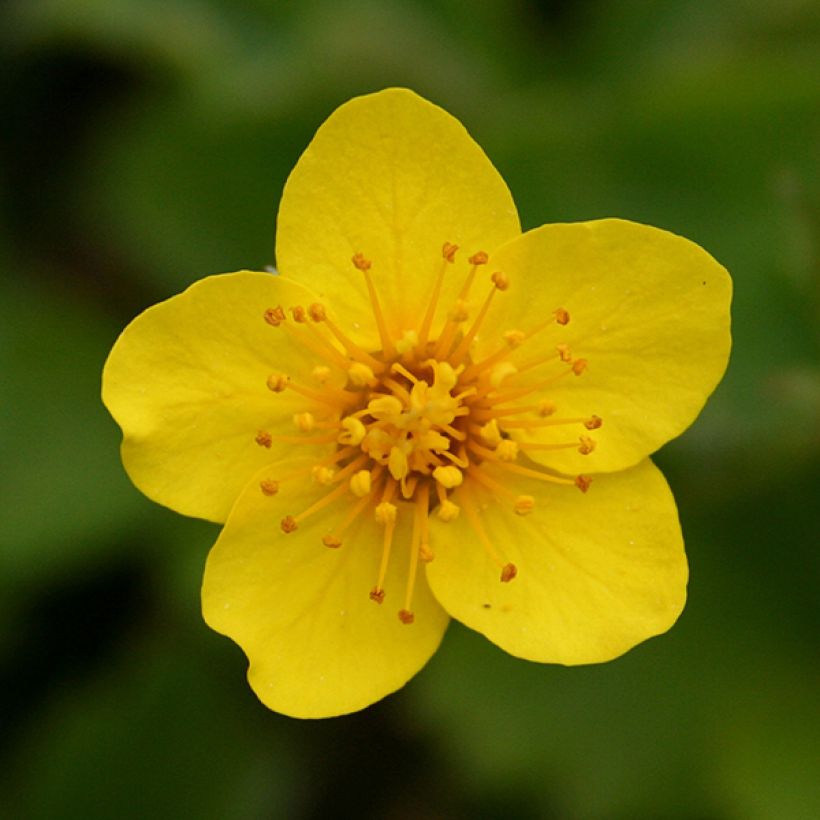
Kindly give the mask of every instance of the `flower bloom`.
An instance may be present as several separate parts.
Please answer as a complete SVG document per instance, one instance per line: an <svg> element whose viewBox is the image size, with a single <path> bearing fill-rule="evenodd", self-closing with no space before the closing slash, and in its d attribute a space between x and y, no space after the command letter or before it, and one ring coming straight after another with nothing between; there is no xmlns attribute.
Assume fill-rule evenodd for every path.
<svg viewBox="0 0 820 820"><path fill-rule="evenodd" d="M403 685L437 649L451 615L516 656L540 662L583 664L609 660L673 625L685 602L687 567L675 503L664 479L647 456L691 424L725 370L729 349L730 276L705 250L669 232L621 220L546 225L522 234L509 190L482 151L453 117L407 90L392 89L346 102L322 125L286 183L279 212L276 252L279 274L244 272L209 277L135 318L116 342L103 373L103 399L123 431L122 459L133 482L152 499L182 513L225 524L206 564L202 593L204 618L214 629L233 638L249 656L249 682L267 707L295 716L318 717L357 711Z"/></svg>

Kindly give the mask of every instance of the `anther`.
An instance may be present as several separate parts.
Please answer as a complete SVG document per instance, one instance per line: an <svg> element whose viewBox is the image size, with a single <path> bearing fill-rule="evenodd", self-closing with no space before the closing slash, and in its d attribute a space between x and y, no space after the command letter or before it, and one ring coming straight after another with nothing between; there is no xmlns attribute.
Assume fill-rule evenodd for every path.
<svg viewBox="0 0 820 820"><path fill-rule="evenodd" d="M572 370L574 374L578 376L582 374L586 368L588 363L586 359L581 358L574 361L572 365Z"/></svg>
<svg viewBox="0 0 820 820"><path fill-rule="evenodd" d="M374 511L374 516L377 523L385 525L395 522L397 511L397 507L393 504L389 502L381 502L376 507Z"/></svg>
<svg viewBox="0 0 820 820"><path fill-rule="evenodd" d="M289 534L293 532L298 529L298 525L294 517L289 515L282 519L280 526L284 533Z"/></svg>
<svg viewBox="0 0 820 820"><path fill-rule="evenodd" d="M411 625L414 621L414 614L406 609L403 609L398 612L398 617L401 622L406 625Z"/></svg>
<svg viewBox="0 0 820 820"><path fill-rule="evenodd" d="M517 575L517 567L512 563L508 563L503 566L500 577L501 582L507 583L514 579Z"/></svg>
<svg viewBox="0 0 820 820"><path fill-rule="evenodd" d="M343 419L341 423L342 431L337 437L337 441L342 444L355 446L360 444L364 438L367 432L363 423L357 418L350 416Z"/></svg>
<svg viewBox="0 0 820 820"><path fill-rule="evenodd" d="M555 347L560 359L560 360L566 363L570 363L572 360L572 355L569 346L565 344L560 344Z"/></svg>
<svg viewBox="0 0 820 820"><path fill-rule="evenodd" d="M500 271L496 271L491 276L491 280L497 289L501 291L507 290L509 286L509 279L506 274Z"/></svg>
<svg viewBox="0 0 820 820"><path fill-rule="evenodd" d="M300 306L296 306L291 308L291 313L295 322L299 323L305 323L307 320L307 314L304 307Z"/></svg>
<svg viewBox="0 0 820 820"><path fill-rule="evenodd" d="M266 431L259 431L255 437L255 441L258 445L266 448L270 448L272 443L272 437L270 433Z"/></svg>
<svg viewBox="0 0 820 820"><path fill-rule="evenodd" d="M515 348L521 345L526 338L526 334L522 331L516 329L512 329L503 333L502 337L511 348Z"/></svg>
<svg viewBox="0 0 820 820"><path fill-rule="evenodd" d="M421 543L419 547L419 556L421 560L428 563L434 559L434 554L430 547L428 543Z"/></svg>
<svg viewBox="0 0 820 820"><path fill-rule="evenodd" d="M575 479L574 483L576 487L581 490L582 493L586 493L588 490L592 482L592 478L588 476L582 475L578 475Z"/></svg>
<svg viewBox="0 0 820 820"><path fill-rule="evenodd" d="M260 482L260 488L262 493L267 496L273 496L277 494L279 489L279 484L276 480L266 479L261 481Z"/></svg>
<svg viewBox="0 0 820 820"><path fill-rule="evenodd" d="M579 438L580 444L578 448L578 452L583 455L587 455L591 453L595 449L596 443L593 439L587 436L582 436Z"/></svg>
<svg viewBox="0 0 820 820"><path fill-rule="evenodd" d="M493 448L497 447L502 440L497 421L496 419L493 419L480 428L479 435L484 442L490 447Z"/></svg>
<svg viewBox="0 0 820 820"><path fill-rule="evenodd" d="M266 309L264 312L264 318L267 323L275 327L279 326L281 322L286 320L286 315L283 306L279 305L275 307Z"/></svg>
<svg viewBox="0 0 820 820"><path fill-rule="evenodd" d="M313 467L311 473L314 480L319 484L323 486L327 486L331 484L335 475L335 470L326 466L317 465Z"/></svg>
<svg viewBox="0 0 820 820"><path fill-rule="evenodd" d="M308 313L311 319L315 322L323 322L326 318L326 312L324 306L319 303L312 303L308 308Z"/></svg>
<svg viewBox="0 0 820 820"><path fill-rule="evenodd" d="M518 444L514 441L510 439L503 439L497 446L494 451L499 460L512 462L516 460L518 453Z"/></svg>
<svg viewBox="0 0 820 820"><path fill-rule="evenodd" d="M478 251L468 258L469 263L476 266L486 264L488 261L488 254L483 251Z"/></svg>
<svg viewBox="0 0 820 820"><path fill-rule="evenodd" d="M327 548L337 549L342 545L342 541L338 537L331 535L326 535L322 537L322 542Z"/></svg>
<svg viewBox="0 0 820 820"><path fill-rule="evenodd" d="M452 489L461 485L463 481L463 472L457 467L451 465L449 466L441 466L434 469L432 474L434 479L445 488Z"/></svg>
<svg viewBox="0 0 820 820"><path fill-rule="evenodd" d="M603 421L598 415L593 415L583 423L587 430L592 430L600 428L602 425Z"/></svg>
<svg viewBox="0 0 820 820"><path fill-rule="evenodd" d="M349 367L348 372L349 379L351 384L356 387L373 386L377 385L377 380L373 371L368 365L360 362L355 362Z"/></svg>
<svg viewBox="0 0 820 820"><path fill-rule="evenodd" d="M455 504L449 500L444 500L437 509L437 515L440 520L444 522L449 522L455 520L460 515L460 508Z"/></svg>
<svg viewBox="0 0 820 820"><path fill-rule="evenodd" d="M330 368L324 365L318 365L313 368L311 375L318 383L323 384L326 382L330 375Z"/></svg>
<svg viewBox="0 0 820 820"><path fill-rule="evenodd" d="M450 263L454 262L455 253L459 250L459 246L448 242L445 242L442 247L442 255L445 260Z"/></svg>
<svg viewBox="0 0 820 820"><path fill-rule="evenodd" d="M463 300L458 299L449 313L448 318L453 322L459 323L464 322L469 318L469 311L467 303Z"/></svg>
<svg viewBox="0 0 820 820"><path fill-rule="evenodd" d="M562 308L557 308L554 312L556 322L560 325L567 325L570 320L570 314L566 309Z"/></svg>
<svg viewBox="0 0 820 820"><path fill-rule="evenodd" d="M383 603L385 595L384 589L378 587L374 587L369 594L369 598L373 601L379 604Z"/></svg>
<svg viewBox="0 0 820 820"><path fill-rule="evenodd" d="M268 376L266 383L269 390L278 393L284 391L289 381L289 377L287 375L280 373L273 373Z"/></svg>
<svg viewBox="0 0 820 820"><path fill-rule="evenodd" d="M293 416L293 421L297 428L303 432L311 432L315 427L316 421L312 413L308 412L301 412L303 413L298 413Z"/></svg>
<svg viewBox="0 0 820 820"><path fill-rule="evenodd" d="M361 251L354 254L351 260L352 264L360 271L366 271L370 269L372 265L371 261L365 258Z"/></svg>
<svg viewBox="0 0 820 820"><path fill-rule="evenodd" d="M523 516L532 512L535 506L535 502L533 496L527 495L521 495L516 498L514 505L514 510L516 514Z"/></svg>
<svg viewBox="0 0 820 820"><path fill-rule="evenodd" d="M371 474L369 470L364 469L357 472L351 477L349 485L352 493L356 496L361 498L369 494L371 490Z"/></svg>
<svg viewBox="0 0 820 820"><path fill-rule="evenodd" d="M548 400L546 400L539 403L537 407L537 414L542 417L546 417L554 414L557 408L555 404Z"/></svg>

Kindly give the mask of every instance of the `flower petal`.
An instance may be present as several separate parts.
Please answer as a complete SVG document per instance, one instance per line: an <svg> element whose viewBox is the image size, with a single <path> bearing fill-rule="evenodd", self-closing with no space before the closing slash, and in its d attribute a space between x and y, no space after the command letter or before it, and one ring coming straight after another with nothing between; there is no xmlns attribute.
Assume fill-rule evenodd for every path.
<svg viewBox="0 0 820 820"><path fill-rule="evenodd" d="M433 520L432 542L436 557L427 567L427 577L435 596L451 615L514 655L536 661L574 665L611 660L645 639L668 630L683 609L688 569L674 499L660 471L648 460L626 472L599 476L585 496L575 488L548 485L505 473L505 486L513 493L535 495L535 510L524 518L513 513L510 503L472 485L482 525L495 550L517 566L518 576L508 583L500 583L498 566L490 560L465 514L446 525Z"/></svg>
<svg viewBox="0 0 820 820"><path fill-rule="evenodd" d="M297 434L292 418L295 412L312 409L310 402L289 390L273 394L266 386L267 377L276 370L307 377L316 363L316 356L294 341L284 328L271 326L263 319L266 308L306 303L314 298L304 287L272 274L242 272L205 278L178 295L146 310L121 333L104 367L102 393L104 402L123 431L122 459L132 481L150 498L184 514L222 522L250 477L275 456L278 449L293 447L273 442L269 449L254 442L259 431Z"/></svg>
<svg viewBox="0 0 820 820"><path fill-rule="evenodd" d="M278 217L276 258L280 270L329 298L338 314L360 322L371 313L362 274L351 265L351 257L359 252L372 262L372 276L393 332L415 327L429 297L433 276L442 264L442 246L446 241L460 246L459 258L465 260L464 270L452 273L445 282L443 302L449 306L467 271L466 257L480 250L489 253L521 232L509 189L484 153L454 117L410 91L396 88L353 99L340 107L323 124L293 170L285 186Z"/></svg>
<svg viewBox="0 0 820 820"><path fill-rule="evenodd" d="M600 416L604 425L590 435L599 442L595 453L585 458L573 449L557 451L533 450L527 455L543 464L566 473L616 470L631 466L686 429L693 422L725 370L730 348L730 318L731 280L725 269L696 244L663 230L621 220L611 219L583 223L546 225L525 234L498 251L493 261L509 275L510 289L497 301L474 355L480 360L502 344L500 334L509 329L529 330L546 321L548 326L514 351L510 360L519 364L552 355L552 360L506 381L505 388L529 384L565 372L554 384L543 388L523 403L549 398L557 407L556 418ZM513 434L523 440L546 442L573 439L564 426ZM558 362L556 345L566 344L573 357L587 359L587 369L578 377L566 373L569 367ZM568 310L570 321L564 326L548 321L557 308Z"/></svg>
<svg viewBox="0 0 820 820"><path fill-rule="evenodd" d="M280 479L281 471L272 468L259 474L240 497L208 558L202 590L204 618L211 627L238 642L250 660L249 681L258 696L270 709L297 717L325 717L359 710L396 690L420 670L439 645L449 619L431 595L423 576L419 577L413 603L415 623L406 626L396 617L404 596L410 538L408 507L399 510L392 557L385 584L386 598L381 606L368 599L376 580L382 551L383 529L374 522L372 510L363 513L344 535L341 548L325 548L321 539L340 523L350 505L350 495L299 523L298 530L285 535L278 524L285 515L295 515L308 508L327 490L305 480L281 482L279 494L269 497L260 492L259 481Z"/></svg>

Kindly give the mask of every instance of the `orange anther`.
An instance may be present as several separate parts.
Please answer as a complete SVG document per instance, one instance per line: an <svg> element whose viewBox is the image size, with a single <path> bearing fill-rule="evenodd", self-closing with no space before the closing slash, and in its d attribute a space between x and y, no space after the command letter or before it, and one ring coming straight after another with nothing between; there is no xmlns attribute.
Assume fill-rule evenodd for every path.
<svg viewBox="0 0 820 820"><path fill-rule="evenodd" d="M373 601L379 604L383 603L385 595L385 590L378 587L374 587L369 594L369 598Z"/></svg>
<svg viewBox="0 0 820 820"><path fill-rule="evenodd" d="M258 445L266 448L270 448L272 443L272 437L270 433L266 431L259 431L255 437L255 441Z"/></svg>
<svg viewBox="0 0 820 820"><path fill-rule="evenodd" d="M307 314L305 308L301 306L295 306L291 308L291 313L294 320L298 323L305 323L307 319Z"/></svg>
<svg viewBox="0 0 820 820"><path fill-rule="evenodd" d="M354 254L351 260L354 266L359 270L364 272L370 269L372 265L371 261L365 258L361 251Z"/></svg>
<svg viewBox="0 0 820 820"><path fill-rule="evenodd" d="M580 492L586 493L588 490L592 482L592 478L588 476L582 475L578 475L575 479L575 486L582 491Z"/></svg>
<svg viewBox="0 0 820 820"><path fill-rule="evenodd" d="M506 563L502 569L500 579L502 582L507 583L514 579L517 575L517 567L512 563Z"/></svg>
<svg viewBox="0 0 820 820"><path fill-rule="evenodd" d="M586 368L588 363L586 359L581 358L574 361L572 365L572 370L575 375L581 375Z"/></svg>
<svg viewBox="0 0 820 820"><path fill-rule="evenodd" d="M589 430L597 429L601 427L603 422L601 418L596 415L592 415L589 419L584 422L584 426Z"/></svg>
<svg viewBox="0 0 820 820"><path fill-rule="evenodd" d="M445 242L442 247L442 255L444 259L448 262L453 263L454 261L455 254L458 250L460 246L447 242Z"/></svg>
<svg viewBox="0 0 820 820"><path fill-rule="evenodd" d="M260 488L263 494L267 496L272 496L276 495L279 489L279 484L276 480L265 479L260 482Z"/></svg>
<svg viewBox="0 0 820 820"><path fill-rule="evenodd" d="M596 443L592 438L586 436L582 436L579 438L580 444L578 448L578 452L583 455L588 455L595 449Z"/></svg>
<svg viewBox="0 0 820 820"><path fill-rule="evenodd" d="M398 617L401 622L406 625L411 625L414 621L414 614L406 609L403 609L398 612Z"/></svg>
<svg viewBox="0 0 820 820"><path fill-rule="evenodd" d="M570 314L565 308L559 308L554 311L556 322L560 325L567 325L570 320Z"/></svg>
<svg viewBox="0 0 820 820"><path fill-rule="evenodd" d="M540 402L537 408L537 412L539 416L546 417L554 414L557 408L555 404L548 400Z"/></svg>
<svg viewBox="0 0 820 820"><path fill-rule="evenodd" d="M283 532L287 534L294 532L298 527L298 525L294 517L290 515L283 517L280 525Z"/></svg>
<svg viewBox="0 0 820 820"><path fill-rule="evenodd" d="M468 258L469 263L476 266L486 264L488 261L488 254L483 251L478 251Z"/></svg>
<svg viewBox="0 0 820 820"><path fill-rule="evenodd" d="M535 506L535 501L532 495L521 495L516 498L514 505L514 510L516 514L523 516L532 512Z"/></svg>
<svg viewBox="0 0 820 820"><path fill-rule="evenodd" d="M269 375L265 383L270 391L278 393L284 391L289 381L289 377L287 375L280 373L274 373Z"/></svg>
<svg viewBox="0 0 820 820"><path fill-rule="evenodd" d="M431 549L429 545L425 543L421 543L419 547L419 556L423 562L429 562L433 560L434 554Z"/></svg>
<svg viewBox="0 0 820 820"><path fill-rule="evenodd" d="M491 276L491 280L498 290L503 291L507 290L509 286L509 280L506 274L500 271L496 271Z"/></svg>
<svg viewBox="0 0 820 820"><path fill-rule="evenodd" d="M335 536L331 535L326 535L321 539L324 545L329 548L335 549L340 547L342 543L341 539Z"/></svg>
<svg viewBox="0 0 820 820"><path fill-rule="evenodd" d="M503 333L503 337L507 344L512 348L520 346L524 341L526 337L525 333L516 329L512 329Z"/></svg>
<svg viewBox="0 0 820 820"><path fill-rule="evenodd" d="M572 357L570 349L568 345L564 344L560 344L556 346L556 350L558 354L561 361L568 363L572 361Z"/></svg>
<svg viewBox="0 0 820 820"><path fill-rule="evenodd" d="M286 315L284 310L281 305L271 308L267 308L264 312L264 318L267 323L273 326L278 326L281 322L286 320Z"/></svg>
<svg viewBox="0 0 820 820"><path fill-rule="evenodd" d="M320 322L326 320L326 312L324 306L319 303L313 303L309 306L308 311L310 318L315 322Z"/></svg>

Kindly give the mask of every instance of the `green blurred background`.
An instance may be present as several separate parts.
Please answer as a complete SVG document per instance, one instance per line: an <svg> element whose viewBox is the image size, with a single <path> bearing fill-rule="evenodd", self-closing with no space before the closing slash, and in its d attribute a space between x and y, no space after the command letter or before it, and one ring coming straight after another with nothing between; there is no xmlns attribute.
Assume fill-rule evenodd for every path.
<svg viewBox="0 0 820 820"><path fill-rule="evenodd" d="M820 5L810 0L689 2L530 0L305 0L23 0L0 9L0 212L0 426L0 817L21 818L624 818L816 820L820 815L820 652L818 648L820 421ZM605 666L569 669L518 662L455 623L433 661L403 691L356 716L306 723L268 713L245 685L242 652L200 621L198 591L203 562L217 529L154 506L129 484L118 461L119 432L98 401L100 369L117 332L138 312L208 273L272 264L275 215L284 178L322 119L348 97L390 85L408 85L461 118L511 185L525 226L616 215L668 228L706 246L735 276L734 351L728 375L695 427L657 456L678 498L692 571L689 605L675 629Z"/></svg>

